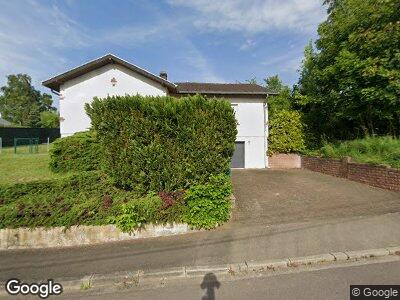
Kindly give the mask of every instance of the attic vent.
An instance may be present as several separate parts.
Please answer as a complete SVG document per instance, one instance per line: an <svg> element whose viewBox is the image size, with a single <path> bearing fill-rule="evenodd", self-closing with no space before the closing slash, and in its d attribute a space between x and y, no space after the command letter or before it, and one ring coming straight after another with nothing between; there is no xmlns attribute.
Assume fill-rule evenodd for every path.
<svg viewBox="0 0 400 300"><path fill-rule="evenodd" d="M114 76L111 80L112 87L113 86L115 86L117 82L116 78Z"/></svg>
<svg viewBox="0 0 400 300"><path fill-rule="evenodd" d="M164 79L167 80L167 72L163 71L162 70L159 74L159 78L160 77Z"/></svg>

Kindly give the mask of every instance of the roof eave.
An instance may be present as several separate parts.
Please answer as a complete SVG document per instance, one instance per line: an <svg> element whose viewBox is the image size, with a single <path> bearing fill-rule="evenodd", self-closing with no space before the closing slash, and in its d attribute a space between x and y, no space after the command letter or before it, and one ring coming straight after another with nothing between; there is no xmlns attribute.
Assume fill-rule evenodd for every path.
<svg viewBox="0 0 400 300"><path fill-rule="evenodd" d="M61 74L55 76L42 82L42 85L58 92L60 91L60 86L64 83L75 78L104 66L110 63L115 63L123 66L131 70L140 74L145 77L157 82L170 90L175 90L176 86L175 84L158 76L153 74L150 72L128 62L116 56L111 54L107 54L107 55L91 61L69 70Z"/></svg>
<svg viewBox="0 0 400 300"><path fill-rule="evenodd" d="M264 92L233 92L225 91L227 92L219 91L188 91L180 90L182 91L177 91L177 94L201 94L208 95L206 94L213 95L257 95L261 96L276 95L276 93Z"/></svg>

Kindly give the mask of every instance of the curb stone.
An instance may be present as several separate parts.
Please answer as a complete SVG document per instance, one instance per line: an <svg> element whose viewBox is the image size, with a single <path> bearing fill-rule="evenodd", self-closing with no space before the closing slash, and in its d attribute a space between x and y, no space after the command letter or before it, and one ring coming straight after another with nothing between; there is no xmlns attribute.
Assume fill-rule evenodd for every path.
<svg viewBox="0 0 400 300"><path fill-rule="evenodd" d="M390 255L400 255L400 246L392 246L394 247L390 247L386 248L389 252Z"/></svg>
<svg viewBox="0 0 400 300"><path fill-rule="evenodd" d="M382 248L380 249L375 249L356 251L346 251L345 253L349 258L350 259L356 259L354 260L360 259L374 257L380 257L389 255L389 251L386 249Z"/></svg>
<svg viewBox="0 0 400 300"><path fill-rule="evenodd" d="M346 253L342 252L334 252L330 254L333 255L335 259L335 261L345 261L349 260L349 256Z"/></svg>
<svg viewBox="0 0 400 300"><path fill-rule="evenodd" d="M301 265L309 265L326 262L330 262L335 261L335 257L331 254L324 254L320 255L317 255L302 257L293 258L289 258L289 262L288 266L291 267L295 267Z"/></svg>

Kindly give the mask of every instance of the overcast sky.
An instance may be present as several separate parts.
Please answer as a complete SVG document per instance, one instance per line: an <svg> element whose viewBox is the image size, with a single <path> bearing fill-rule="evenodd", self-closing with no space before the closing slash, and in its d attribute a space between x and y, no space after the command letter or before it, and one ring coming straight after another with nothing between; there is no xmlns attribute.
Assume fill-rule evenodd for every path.
<svg viewBox="0 0 400 300"><path fill-rule="evenodd" d="M241 82L256 76L260 82L267 76L279 74L285 83L291 85L297 82L299 66L301 62L304 48L310 39L316 40L318 24L326 18L326 10L319 0L154 0L109 1L69 0L64 1L0 0L0 86L5 83L5 75L13 73L27 73L31 76L36 87L46 91L40 84L45 79L108 53L112 53L130 62L157 74L162 70L167 70L170 81Z"/></svg>

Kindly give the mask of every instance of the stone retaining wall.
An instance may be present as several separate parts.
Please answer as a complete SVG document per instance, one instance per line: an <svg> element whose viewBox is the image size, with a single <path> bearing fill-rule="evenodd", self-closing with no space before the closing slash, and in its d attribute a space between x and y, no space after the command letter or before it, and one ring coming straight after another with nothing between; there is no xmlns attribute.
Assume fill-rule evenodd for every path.
<svg viewBox="0 0 400 300"><path fill-rule="evenodd" d="M156 226L152 225L146 226L146 229L136 230L130 234L121 232L115 225L96 226L73 226L68 229L63 227L47 228L37 228L31 229L27 228L5 229L0 229L0 250L11 249L36 248L43 248L60 247L88 245L107 242L111 242L143 238L163 236L173 235L186 233L190 230L187 224L172 224L174 225Z"/></svg>
<svg viewBox="0 0 400 300"><path fill-rule="evenodd" d="M377 187L391 190L400 191L400 170L383 166L372 165L352 162L347 158L340 160L306 156L302 156L301 159L302 168L343 178Z"/></svg>

